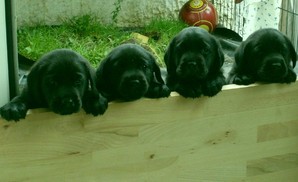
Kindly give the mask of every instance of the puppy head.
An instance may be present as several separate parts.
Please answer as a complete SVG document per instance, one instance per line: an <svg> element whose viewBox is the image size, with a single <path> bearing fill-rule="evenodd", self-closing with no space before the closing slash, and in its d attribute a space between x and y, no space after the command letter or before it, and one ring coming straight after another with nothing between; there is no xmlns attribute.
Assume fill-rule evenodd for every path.
<svg viewBox="0 0 298 182"><path fill-rule="evenodd" d="M28 89L33 98L34 102L40 102L40 104L48 107L56 113L64 115L73 113L78 112L82 105L82 99L85 92L88 88L91 74L88 70L89 70L87 61L81 56L73 51L65 49L61 49L59 50L55 50L43 56L37 63L33 68L28 76Z"/></svg>
<svg viewBox="0 0 298 182"><path fill-rule="evenodd" d="M219 70L223 64L224 58L221 47L217 40L205 30L201 28L197 27L189 27L184 29L174 37L169 46L164 58L167 68L168 73L173 75L177 75L178 77L190 80L201 80L206 78L209 73Z"/></svg>
<svg viewBox="0 0 298 182"><path fill-rule="evenodd" d="M296 63L296 53L293 46L288 38L277 30L269 28L271 29L262 29L255 32L244 41L239 48L235 55L236 62L242 69L254 74L259 81L274 82L280 82L287 75L292 61L292 67L295 67Z"/></svg>
<svg viewBox="0 0 298 182"><path fill-rule="evenodd" d="M131 100L135 100L140 98L144 96L148 89L152 81L155 79L162 82L160 71L156 63L154 58L151 53L150 53L140 46L135 44L123 44L113 49L110 53L101 63L97 71L97 83L98 89L103 91L109 97L114 97L118 99Z"/></svg>

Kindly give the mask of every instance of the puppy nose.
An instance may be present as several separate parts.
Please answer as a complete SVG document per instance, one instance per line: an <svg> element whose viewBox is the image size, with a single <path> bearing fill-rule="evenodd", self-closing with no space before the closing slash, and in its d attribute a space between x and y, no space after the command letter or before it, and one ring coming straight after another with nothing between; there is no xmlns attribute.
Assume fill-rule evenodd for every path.
<svg viewBox="0 0 298 182"><path fill-rule="evenodd" d="M275 71L277 71L281 69L282 69L282 64L280 63L272 63L270 66L271 69Z"/></svg>
<svg viewBox="0 0 298 182"><path fill-rule="evenodd" d="M73 107L74 105L74 101L70 98L66 99L63 99L62 102L63 106L66 107Z"/></svg>
<svg viewBox="0 0 298 182"><path fill-rule="evenodd" d="M140 81L136 79L132 80L131 79L129 83L131 84L129 85L136 85L140 84Z"/></svg>
<svg viewBox="0 0 298 182"><path fill-rule="evenodd" d="M275 67L281 67L281 63L273 63L272 66Z"/></svg>
<svg viewBox="0 0 298 182"><path fill-rule="evenodd" d="M187 65L190 66L196 66L198 64L195 62L188 62Z"/></svg>

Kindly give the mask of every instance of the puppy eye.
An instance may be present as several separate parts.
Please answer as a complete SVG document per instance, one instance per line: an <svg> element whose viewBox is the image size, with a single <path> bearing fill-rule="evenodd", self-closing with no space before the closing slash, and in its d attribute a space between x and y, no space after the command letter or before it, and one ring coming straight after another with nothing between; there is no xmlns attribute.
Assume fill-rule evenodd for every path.
<svg viewBox="0 0 298 182"><path fill-rule="evenodd" d="M182 51L182 47L180 46L176 46L175 51L178 52Z"/></svg>
<svg viewBox="0 0 298 182"><path fill-rule="evenodd" d="M278 49L278 52L281 54L283 54L287 52L287 48L285 47L280 47L282 48Z"/></svg>
<svg viewBox="0 0 298 182"><path fill-rule="evenodd" d="M146 70L148 67L148 65L144 64L142 66L141 64L141 69Z"/></svg>
<svg viewBox="0 0 298 182"><path fill-rule="evenodd" d="M209 53L209 49L207 48L203 48L202 50L202 54L208 54Z"/></svg>
<svg viewBox="0 0 298 182"><path fill-rule="evenodd" d="M80 82L82 81L79 80L75 81L74 85L75 84L77 86L78 86L82 83Z"/></svg>
<svg viewBox="0 0 298 182"><path fill-rule="evenodd" d="M56 81L49 79L47 82L47 84L51 87L56 87L58 83Z"/></svg>
<svg viewBox="0 0 298 182"><path fill-rule="evenodd" d="M83 83L83 79L81 78L79 78L75 80L74 85L78 86L82 84Z"/></svg>

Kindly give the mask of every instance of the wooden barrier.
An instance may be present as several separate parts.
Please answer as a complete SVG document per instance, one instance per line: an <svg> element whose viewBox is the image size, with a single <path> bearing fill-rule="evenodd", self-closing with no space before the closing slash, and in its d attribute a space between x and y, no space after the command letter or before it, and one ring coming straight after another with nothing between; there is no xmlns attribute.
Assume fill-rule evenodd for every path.
<svg viewBox="0 0 298 182"><path fill-rule="evenodd" d="M275 181L297 182L298 178L298 82L291 84L277 84L255 85L244 87L228 85L215 97L203 97L196 99L185 99L173 93L171 97L162 99L143 99L132 102L122 103L111 103L106 113L102 116L94 117L83 112L66 116L57 115L44 109L32 110L25 119L17 123L0 120L0 182L53 182L68 181L72 182L123 181L153 181L194 181L250 181L254 182Z"/></svg>

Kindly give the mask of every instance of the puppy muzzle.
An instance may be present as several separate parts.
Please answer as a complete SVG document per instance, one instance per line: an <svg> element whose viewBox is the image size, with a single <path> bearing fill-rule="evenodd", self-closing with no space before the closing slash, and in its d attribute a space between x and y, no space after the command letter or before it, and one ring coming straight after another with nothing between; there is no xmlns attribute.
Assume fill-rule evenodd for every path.
<svg viewBox="0 0 298 182"><path fill-rule="evenodd" d="M81 101L78 96L72 95L74 96L69 96L59 97L55 98L51 104L50 103L50 108L56 113L63 115L65 115L75 113L79 111L81 107Z"/></svg>
<svg viewBox="0 0 298 182"><path fill-rule="evenodd" d="M124 100L135 100L140 98L144 96L147 91L149 87L149 85L147 79L142 75L132 75L124 77L122 79L118 89L119 94L123 97Z"/></svg>
<svg viewBox="0 0 298 182"><path fill-rule="evenodd" d="M197 62L195 61L187 61L183 62L177 67L176 72L179 77L191 80L196 80L205 78L208 73L208 68L207 70L206 65L204 65L202 61Z"/></svg>
<svg viewBox="0 0 298 182"><path fill-rule="evenodd" d="M285 59L280 55L272 55L265 57L263 60L263 64L258 71L258 74L261 79L261 81L270 81L277 82L283 79L288 73L287 64L286 66Z"/></svg>

